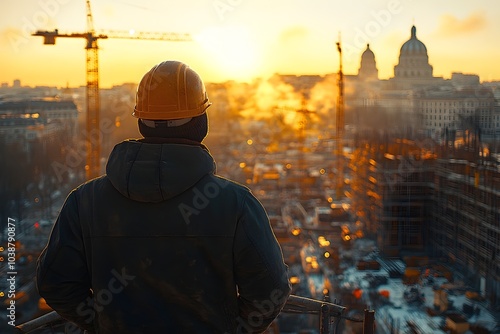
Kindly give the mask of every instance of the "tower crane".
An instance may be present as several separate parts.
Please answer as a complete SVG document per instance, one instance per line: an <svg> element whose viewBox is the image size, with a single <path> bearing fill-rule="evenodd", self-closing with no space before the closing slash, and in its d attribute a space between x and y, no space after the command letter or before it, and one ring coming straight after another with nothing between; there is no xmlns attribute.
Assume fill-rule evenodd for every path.
<svg viewBox="0 0 500 334"><path fill-rule="evenodd" d="M344 81L342 65L342 49L339 35L339 40L336 44L340 59L339 63L338 82L338 98L337 102L336 123L336 141L337 177L336 194L337 200L340 200L343 195L343 185L344 181L343 164L343 141L342 143L344 128Z"/></svg>
<svg viewBox="0 0 500 334"><path fill-rule="evenodd" d="M102 39L114 38L129 39L154 40L173 41L191 41L192 39L189 34L165 33L133 33L128 32L112 31L107 34L97 34L94 28L92 13L90 4L90 0L86 0L87 31L82 33L73 33L67 34L59 33L58 29L51 31L45 31L39 30L32 34L32 36L43 36L45 45L55 45L55 40L60 37L71 38L84 38L86 41L86 101L87 105L86 126L86 151L87 155L85 168L87 181L100 175L100 168L101 136L99 125L100 121L99 71L98 54L98 49L97 40Z"/></svg>

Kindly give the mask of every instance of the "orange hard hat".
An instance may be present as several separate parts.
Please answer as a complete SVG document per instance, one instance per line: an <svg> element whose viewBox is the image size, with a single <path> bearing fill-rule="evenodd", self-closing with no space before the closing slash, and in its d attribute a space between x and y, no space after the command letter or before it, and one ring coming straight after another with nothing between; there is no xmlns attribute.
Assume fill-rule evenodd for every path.
<svg viewBox="0 0 500 334"><path fill-rule="evenodd" d="M195 117L204 114L206 110L211 104L209 101L204 83L198 74L187 65L178 61L165 61L156 65L144 75L138 87L136 97L136 104L132 115L138 118L150 120L169 120Z"/></svg>

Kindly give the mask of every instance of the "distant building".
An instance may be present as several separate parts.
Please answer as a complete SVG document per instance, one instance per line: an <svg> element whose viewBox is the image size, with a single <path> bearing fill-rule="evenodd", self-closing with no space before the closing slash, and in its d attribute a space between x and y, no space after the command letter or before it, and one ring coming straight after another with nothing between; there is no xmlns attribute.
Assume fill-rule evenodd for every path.
<svg viewBox="0 0 500 334"><path fill-rule="evenodd" d="M374 105L389 114L389 117L394 120L390 125L393 129L398 127L406 132L417 130L419 123L418 118L415 112L416 99L416 92L424 87L440 85L444 85L444 81L442 78L433 76L433 68L429 63L426 45L418 39L416 35L416 27L412 25L410 39L405 42L400 49L399 60L398 64L394 66L394 77L387 80L380 81L377 92L371 95L376 96Z"/></svg>
<svg viewBox="0 0 500 334"><path fill-rule="evenodd" d="M416 112L421 121L420 125L427 135L434 138L441 138L454 141L457 133L466 130L473 132L478 132L478 135L488 138L500 138L500 115L495 108L495 98L491 89L477 85L464 88L439 90L439 89L421 90L416 98Z"/></svg>
<svg viewBox="0 0 500 334"><path fill-rule="evenodd" d="M486 141L496 140L500 135L500 89L494 85L481 85L478 75L453 72L450 81L433 75L433 67L429 63L429 58L425 44L417 38L416 26L412 26L410 39L405 42L400 49L399 62L394 68L394 77L387 80L378 80L375 58L373 51L367 46L361 57L361 65L357 76L346 75L346 86L353 89L346 89L346 110L350 109L357 114L358 120L366 117L375 110L382 111L389 115L388 119L393 121L388 126L392 131L398 127L406 134L424 133L439 141L449 139L457 133L476 132L481 140Z"/></svg>
<svg viewBox="0 0 500 334"><path fill-rule="evenodd" d="M453 86L458 88L476 86L480 85L480 79L478 75L472 74L467 74L454 72L451 77L451 81Z"/></svg>
<svg viewBox="0 0 500 334"><path fill-rule="evenodd" d="M62 133L70 138L76 137L78 111L73 101L65 100L30 100L20 101L0 102L0 141L3 143L21 143L23 146L23 150L28 152L30 148L30 142L37 140L42 140L59 137Z"/></svg>
<svg viewBox="0 0 500 334"><path fill-rule="evenodd" d="M372 50L370 48L368 43L366 49L361 56L361 60L360 67L358 73L358 78L364 81L373 81L378 80L378 70L376 64L375 56Z"/></svg>
<svg viewBox="0 0 500 334"><path fill-rule="evenodd" d="M397 134L411 139L425 134L440 143L473 134L480 142L492 145L500 138L500 82L481 83L478 75L453 72L450 79L434 76L425 44L417 38L417 28L412 26L410 32L410 38L401 45L398 62L394 67L394 76L386 80L379 80L375 53L368 44L361 56L360 66L357 74L344 74L344 83L345 123L358 132L374 131ZM329 83L322 88L328 87L332 90L330 105L335 105L337 90L337 73L320 76L307 75L295 76L274 76L293 87L307 99L309 91L314 90L315 85ZM334 119L335 107L329 107L333 116L329 119Z"/></svg>
<svg viewBox="0 0 500 334"><path fill-rule="evenodd" d="M394 78L390 79L391 86L396 89L412 89L421 86L427 86L431 85L442 84L443 79L438 77L433 77L433 68L429 63L426 45L416 37L416 27L412 25L410 39L403 44L400 50L399 63L394 68Z"/></svg>
<svg viewBox="0 0 500 334"><path fill-rule="evenodd" d="M375 105L375 101L379 100L380 93L380 81L378 77L378 70L376 64L375 56L368 43L365 50L361 56L360 67L357 75L345 75L345 89L349 97L354 97L353 99L349 99L346 103L346 108L355 107L363 108L372 107Z"/></svg>

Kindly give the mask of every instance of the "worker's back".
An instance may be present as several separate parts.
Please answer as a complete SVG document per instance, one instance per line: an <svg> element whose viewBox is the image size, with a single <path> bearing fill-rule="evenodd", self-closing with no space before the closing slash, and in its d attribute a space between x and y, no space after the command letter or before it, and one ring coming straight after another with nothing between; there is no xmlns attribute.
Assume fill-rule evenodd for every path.
<svg viewBox="0 0 500 334"><path fill-rule="evenodd" d="M207 108L211 105L201 78L185 64L175 61L166 61L155 66L144 76L139 85L134 113L143 139L125 141L115 146L106 166L106 175L82 185L69 195L54 226L49 242L39 258L37 280L40 294L55 311L81 328L101 334L114 333L207 333L262 332L278 315L290 292L286 266L278 243L271 229L265 210L247 188L216 176L214 160L202 142L208 131Z"/></svg>
<svg viewBox="0 0 500 334"><path fill-rule="evenodd" d="M67 268L73 272L81 270L82 287L90 284L94 297L78 307L81 315L90 320L95 316L95 324L101 333L148 333L152 331L174 333L233 333L238 326L250 327L248 320L240 319L236 286L249 303L255 300L266 300L265 311L279 312L272 299L285 298L289 294L287 276L279 277L286 271L281 260L281 251L274 238L264 210L247 188L213 175L214 163L207 151L199 146L184 147L178 144L153 144L135 141L127 141L116 146L108 162L108 175L83 185L68 197L65 211L75 212L72 218L75 230L68 230L56 223L53 238L58 236L87 258L78 260L70 251L64 258L66 262L88 266L89 277L84 277L88 268ZM54 267L49 254L42 257L50 273ZM60 290L56 293L63 296L74 292ZM40 285L43 292L45 282L51 283L46 277ZM256 328L262 326L257 316ZM260 311L257 307L249 312Z"/></svg>

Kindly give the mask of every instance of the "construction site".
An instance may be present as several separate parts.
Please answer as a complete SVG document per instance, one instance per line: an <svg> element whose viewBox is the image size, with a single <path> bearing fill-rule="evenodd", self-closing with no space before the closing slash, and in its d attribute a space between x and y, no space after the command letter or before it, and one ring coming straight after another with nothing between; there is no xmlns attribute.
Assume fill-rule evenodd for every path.
<svg viewBox="0 0 500 334"><path fill-rule="evenodd" d="M391 80L379 80L374 54L368 45L362 55L358 74L346 75L343 70L343 54L341 37L331 46L338 54L339 71L326 75L278 75L248 83L205 83L213 106L209 112L211 122L210 133L205 142L217 162L217 173L249 187L265 208L289 269L292 295L279 316L266 332L270 334L321 333L369 334L430 333L500 333L500 228L500 83L481 84L478 77L456 73L448 81L429 75L427 49L416 37L416 29L413 25L410 39L401 46L400 61ZM27 161L23 167L7 162L3 166L5 173L23 172L34 174L33 179L17 178L2 183L2 198L15 198L3 209L15 213L18 229L17 257L18 269L16 333L67 333L68 322L55 313L37 293L34 281L36 258L46 243L52 226L67 193L80 183L103 174L106 160L115 143L138 136L137 123L128 115L134 107L137 84L126 84L108 89L99 88L98 39L119 38L185 42L193 40L188 34L162 33L97 33L94 28L90 0L86 0L87 31L78 33L38 30L32 36L43 37L45 45L53 45L61 38L85 39L86 87L57 90L58 98L19 97L0 99L0 142L4 155L15 154L18 160ZM9 285L2 281L0 296L2 318L9 317ZM7 248L2 247L1 277L7 277ZM8 241L9 230L2 226L1 245ZM0 323L0 332L12 330L12 326Z"/></svg>

